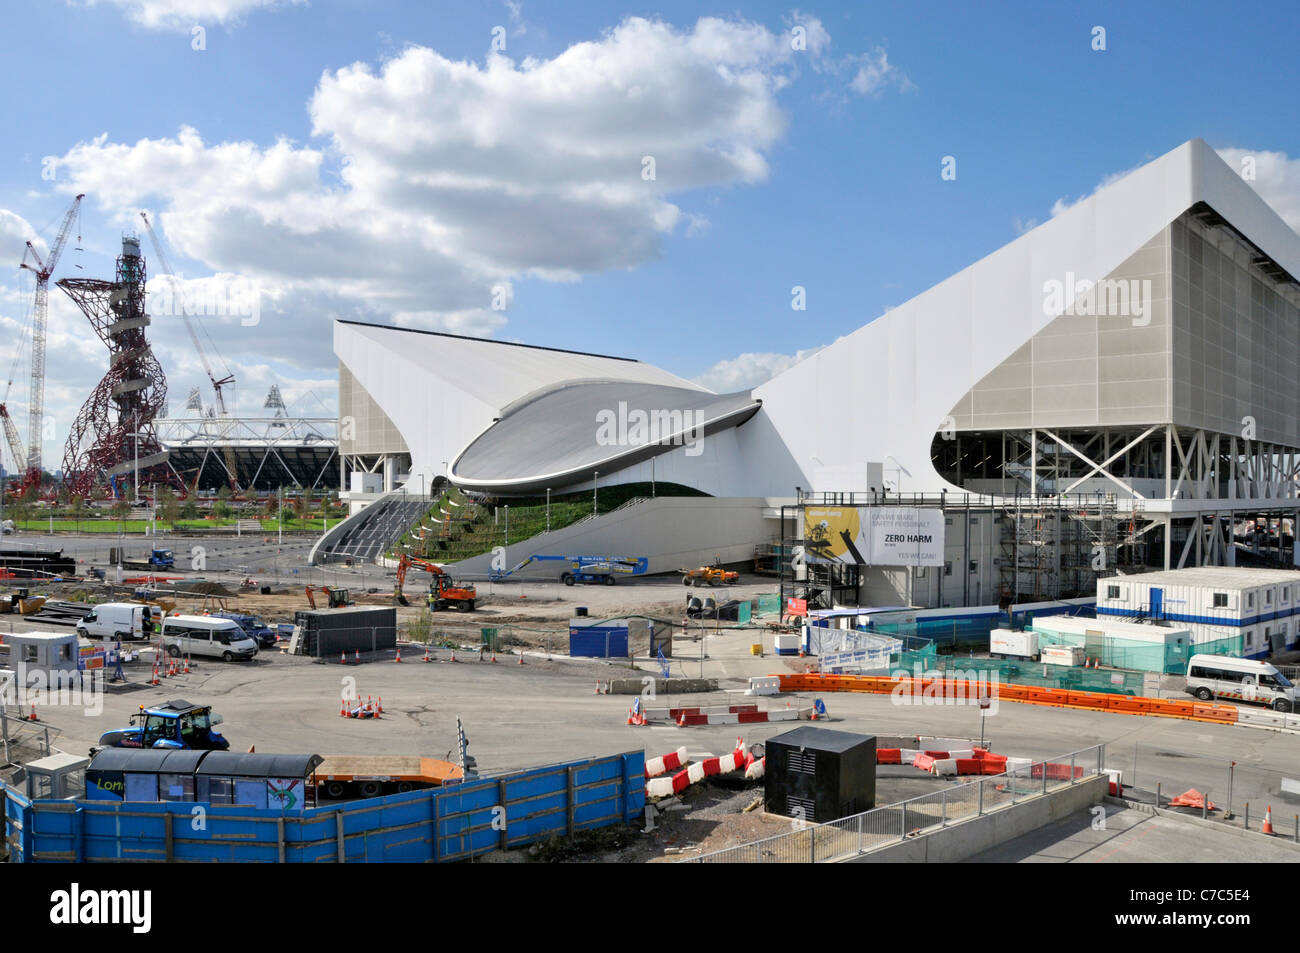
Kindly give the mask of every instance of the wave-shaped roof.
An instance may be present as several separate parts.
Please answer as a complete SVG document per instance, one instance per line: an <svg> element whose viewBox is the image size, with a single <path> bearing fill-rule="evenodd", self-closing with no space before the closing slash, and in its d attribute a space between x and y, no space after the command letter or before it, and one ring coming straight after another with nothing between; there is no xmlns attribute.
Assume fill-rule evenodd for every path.
<svg viewBox="0 0 1300 953"><path fill-rule="evenodd" d="M451 466L450 479L461 488L491 492L531 492L591 480L595 472L608 474L684 445L689 453L705 437L749 420L762 404L747 391L719 396L695 389L623 380L582 380L562 383L519 400L505 409L502 416L468 445Z"/></svg>

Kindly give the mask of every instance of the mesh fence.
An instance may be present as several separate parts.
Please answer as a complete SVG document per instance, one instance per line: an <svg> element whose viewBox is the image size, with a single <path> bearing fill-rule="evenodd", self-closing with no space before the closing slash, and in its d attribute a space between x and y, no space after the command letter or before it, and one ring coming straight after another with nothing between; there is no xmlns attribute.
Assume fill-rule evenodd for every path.
<svg viewBox="0 0 1300 953"><path fill-rule="evenodd" d="M890 672L899 671L914 676L918 674L966 677L973 669L987 674L990 681L1039 687L1133 695L1143 695L1144 677L1142 672L1120 672L1051 665L1020 660L976 659L912 651L902 653L891 663Z"/></svg>
<svg viewBox="0 0 1300 953"><path fill-rule="evenodd" d="M1082 633L1060 632L1035 625L1034 630L1038 637L1040 647L1054 645L1082 647L1091 658L1098 659L1102 665L1125 669L1168 674L1186 674L1189 658L1194 654L1208 654L1240 656L1244 648L1244 640L1240 635L1193 644L1182 641L1155 643L1116 636L1098 639Z"/></svg>
<svg viewBox="0 0 1300 953"><path fill-rule="evenodd" d="M1023 766L1002 775L982 777L912 799L885 806L831 822L813 825L792 819L793 830L758 841L719 850L683 862L696 863L814 863L838 860L904 841L1012 805L1025 798L1049 793L1101 774L1105 747L1100 745Z"/></svg>
<svg viewBox="0 0 1300 953"><path fill-rule="evenodd" d="M937 646L953 647L987 645L992 629L1002 624L1000 616L984 616L962 619L924 620L908 623L870 623L869 631L905 639L909 638L925 640Z"/></svg>

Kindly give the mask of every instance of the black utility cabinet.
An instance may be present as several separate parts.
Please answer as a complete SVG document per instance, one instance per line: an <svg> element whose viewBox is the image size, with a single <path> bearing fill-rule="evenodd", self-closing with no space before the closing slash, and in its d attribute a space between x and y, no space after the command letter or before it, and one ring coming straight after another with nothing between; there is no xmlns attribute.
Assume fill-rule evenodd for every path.
<svg viewBox="0 0 1300 953"><path fill-rule="evenodd" d="M767 812L820 823L834 820L875 807L876 736L803 726L769 739L766 743L765 802Z"/></svg>

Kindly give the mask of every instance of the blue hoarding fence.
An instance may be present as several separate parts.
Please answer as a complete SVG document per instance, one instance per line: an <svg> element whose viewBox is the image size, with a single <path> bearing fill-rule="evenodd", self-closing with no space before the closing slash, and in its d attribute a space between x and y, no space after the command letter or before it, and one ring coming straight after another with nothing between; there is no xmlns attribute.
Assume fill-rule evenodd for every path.
<svg viewBox="0 0 1300 953"><path fill-rule="evenodd" d="M445 862L463 860L489 852L639 819L644 811L644 751L569 762L432 789L308 809L297 815L276 810L182 802L131 802L32 800L0 784L1 829L11 862Z"/></svg>

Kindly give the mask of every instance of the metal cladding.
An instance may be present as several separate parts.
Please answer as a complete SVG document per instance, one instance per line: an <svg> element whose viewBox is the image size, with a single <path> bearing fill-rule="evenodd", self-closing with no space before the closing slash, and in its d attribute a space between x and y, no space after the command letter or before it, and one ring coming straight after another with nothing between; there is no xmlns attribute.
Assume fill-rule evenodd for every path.
<svg viewBox="0 0 1300 953"><path fill-rule="evenodd" d="M147 340L145 331L151 322L145 308L146 266L136 239L123 238L123 252L117 259L115 280L87 279L64 279L57 284L78 305L110 352L109 368L75 417L64 452L63 469L65 484L73 495L86 496L97 485L133 474L138 466L140 484L156 483L180 484L155 433L154 422L165 402L167 388L164 373Z"/></svg>

